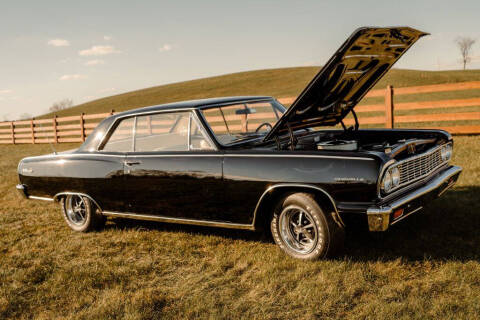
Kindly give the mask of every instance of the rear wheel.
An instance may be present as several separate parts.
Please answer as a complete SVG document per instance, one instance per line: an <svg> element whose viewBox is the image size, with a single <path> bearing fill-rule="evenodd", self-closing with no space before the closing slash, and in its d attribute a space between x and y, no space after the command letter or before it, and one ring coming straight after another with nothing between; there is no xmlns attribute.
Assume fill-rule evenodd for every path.
<svg viewBox="0 0 480 320"><path fill-rule="evenodd" d="M311 260L333 256L339 252L343 246L344 238L344 229L336 224L329 212L322 208L317 202L312 195L305 193L295 193L286 197L279 202L276 208L271 221L271 229L274 240L285 253L295 258Z"/></svg>
<svg viewBox="0 0 480 320"><path fill-rule="evenodd" d="M76 194L72 194L62 198L61 202L62 214L68 226L75 231L86 232L102 228L105 224L106 218L98 212L96 207L88 197Z"/></svg>

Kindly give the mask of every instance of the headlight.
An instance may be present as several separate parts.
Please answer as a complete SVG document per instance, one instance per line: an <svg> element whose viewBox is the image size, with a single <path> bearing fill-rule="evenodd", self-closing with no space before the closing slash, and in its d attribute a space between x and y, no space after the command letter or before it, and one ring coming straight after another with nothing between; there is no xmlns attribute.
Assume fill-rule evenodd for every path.
<svg viewBox="0 0 480 320"><path fill-rule="evenodd" d="M443 161L449 161L451 159L452 155L452 146L451 144L447 144L443 146L442 145L441 152L441 156Z"/></svg>
<svg viewBox="0 0 480 320"><path fill-rule="evenodd" d="M399 171L398 167L395 167L391 169L391 173L392 181L393 188L397 187L400 183L400 169Z"/></svg>
<svg viewBox="0 0 480 320"><path fill-rule="evenodd" d="M382 190L385 192L389 192L392 188L392 177L390 171L391 170L387 170L382 181Z"/></svg>
<svg viewBox="0 0 480 320"><path fill-rule="evenodd" d="M400 185L400 172L398 168L399 167L393 166L386 171L382 180L381 189L386 193L390 192L390 191Z"/></svg>

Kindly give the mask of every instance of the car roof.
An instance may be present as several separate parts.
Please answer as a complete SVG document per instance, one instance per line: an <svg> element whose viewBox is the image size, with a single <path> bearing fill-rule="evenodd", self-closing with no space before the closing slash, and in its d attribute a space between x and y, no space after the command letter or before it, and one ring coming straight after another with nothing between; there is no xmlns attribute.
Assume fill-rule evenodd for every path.
<svg viewBox="0 0 480 320"><path fill-rule="evenodd" d="M199 109L214 105L221 104L229 104L237 102L245 102L250 101L272 99L272 97L268 96L234 96L232 97L221 97L205 99L190 100L158 105L151 106L134 109L119 113L114 116L114 118L119 117L124 117L129 115L152 112L159 111L171 110L184 109Z"/></svg>

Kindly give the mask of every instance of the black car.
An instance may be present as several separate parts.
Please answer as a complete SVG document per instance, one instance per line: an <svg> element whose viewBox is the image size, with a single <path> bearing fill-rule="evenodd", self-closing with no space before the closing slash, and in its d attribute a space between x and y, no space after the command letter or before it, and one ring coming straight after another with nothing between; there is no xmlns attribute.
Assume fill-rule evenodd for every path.
<svg viewBox="0 0 480 320"><path fill-rule="evenodd" d="M347 128L343 120L350 112L355 118L354 107L366 93L424 33L407 27L391 28L363 28L356 30L314 78L288 110L273 98L265 96L220 98L182 102L142 108L114 115L104 120L78 149L72 151L22 159L18 167L20 183L16 188L27 198L60 202L65 221L74 230L83 232L102 227L107 216L239 229L257 230L269 225L276 243L290 256L305 259L313 259L333 255L343 245L345 222L356 216L367 223L370 231L382 231L420 209L455 183L462 169L449 164L452 154L452 136L442 130L394 130L380 129L360 130L357 124ZM328 131L324 126L338 126Z"/></svg>

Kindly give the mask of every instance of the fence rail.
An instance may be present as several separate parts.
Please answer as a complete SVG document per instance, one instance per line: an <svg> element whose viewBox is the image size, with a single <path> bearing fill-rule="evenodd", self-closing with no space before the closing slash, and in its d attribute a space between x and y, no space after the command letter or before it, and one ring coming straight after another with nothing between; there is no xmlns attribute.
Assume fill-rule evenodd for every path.
<svg viewBox="0 0 480 320"><path fill-rule="evenodd" d="M365 97L370 98L384 97L384 104L366 104L357 106L355 110L358 115L361 124L370 125L382 125L387 128L393 128L396 124L434 122L445 122L473 120L480 120L480 110L464 112L404 115L395 115L395 111L403 111L434 109L441 109L480 106L480 97L460 99L449 99L441 100L394 103L394 97L402 95L456 91L480 89L480 81L420 86L413 87L395 88L389 86L385 89L371 90ZM47 143L83 142L102 119L114 114L113 109L110 113L88 114L81 114L77 116L55 117L48 119L38 119L4 122L0 122L0 144ZM453 134L480 134L480 125L463 125L454 123L456 125L440 126L418 126L422 128L435 128L447 130ZM288 105L294 101L295 97L279 98L280 103ZM353 119L345 119L345 125L353 124ZM258 119L261 114L251 115Z"/></svg>

